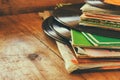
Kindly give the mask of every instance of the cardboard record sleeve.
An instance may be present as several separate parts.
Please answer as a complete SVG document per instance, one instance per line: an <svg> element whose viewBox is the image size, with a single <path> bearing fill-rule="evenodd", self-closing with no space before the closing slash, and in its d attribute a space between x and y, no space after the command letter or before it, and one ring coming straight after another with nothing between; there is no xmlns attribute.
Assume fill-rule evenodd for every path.
<svg viewBox="0 0 120 80"><path fill-rule="evenodd" d="M120 5L111 4L110 5L108 1L107 4L105 0L86 0L86 4L87 3L93 6L105 9L111 9L115 11L119 11L120 9Z"/></svg>
<svg viewBox="0 0 120 80"><path fill-rule="evenodd" d="M94 27L87 25L81 25L79 24L80 20L80 15L81 17L82 11L79 9L85 4L83 3L79 4L69 5L63 6L54 10L53 12L53 16L55 20L64 25L68 27L69 28L74 29L80 31L88 32L89 33L93 33L98 35L102 35L111 37L115 37L120 38L120 35L118 35L120 31L107 29L104 28Z"/></svg>

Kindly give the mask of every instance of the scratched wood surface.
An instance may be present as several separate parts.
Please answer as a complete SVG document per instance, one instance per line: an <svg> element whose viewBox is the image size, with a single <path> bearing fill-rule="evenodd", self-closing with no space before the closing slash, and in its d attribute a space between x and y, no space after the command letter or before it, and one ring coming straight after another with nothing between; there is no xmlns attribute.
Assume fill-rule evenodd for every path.
<svg viewBox="0 0 120 80"><path fill-rule="evenodd" d="M80 72L78 73L68 74L64 66L64 62L60 55L56 45L55 41L46 35L44 33L41 26L43 21L39 16L37 13L32 13L28 14L25 14L9 16L0 17L0 80L120 80L120 75L119 77L120 71L116 71L98 72L94 72L84 73Z"/></svg>

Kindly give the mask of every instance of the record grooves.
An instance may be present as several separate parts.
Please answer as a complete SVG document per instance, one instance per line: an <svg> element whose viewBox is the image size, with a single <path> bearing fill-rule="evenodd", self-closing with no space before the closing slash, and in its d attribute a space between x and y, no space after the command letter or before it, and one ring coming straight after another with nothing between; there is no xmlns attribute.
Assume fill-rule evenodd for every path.
<svg viewBox="0 0 120 80"><path fill-rule="evenodd" d="M63 25L68 27L72 29L76 29L76 30L88 32L94 34L102 35L111 37L115 37L120 38L120 35L115 35L120 33L118 32L120 31L114 30L116 31L112 30L104 29L96 27L93 27L80 25L79 26L80 16L82 13L83 12L79 9L85 4L83 3L81 4L74 5L64 6L59 8L55 10L54 9L53 16L56 21L57 22L61 23ZM92 0L87 0L90 5L89 1L90 2L91 1L92 3ZM98 1L99 3L99 0L95 0Z"/></svg>
<svg viewBox="0 0 120 80"><path fill-rule="evenodd" d="M116 53L119 53L120 42L118 38L120 38L119 31L116 31L108 29L93 27L89 25L80 25L79 23L82 12L80 9L84 4L83 2L83 4L71 5L64 6L60 7L55 10L54 9L53 15L44 20L42 24L42 27L44 31L48 36L61 43L57 43L58 49L60 52L62 56L62 57L66 62L65 61L65 66L68 72L73 72L79 68L81 72L82 71L99 71L112 70L119 69L119 60L117 59L120 55ZM69 69L70 66L70 68L74 66L74 61L73 64L73 65L67 65L72 62L70 61L74 59L77 61L78 66L75 65L76 67L73 69ZM98 1L96 0L86 0L89 1ZM97 60L99 62L96 62L96 58ZM100 6L95 6L98 7ZM94 8L93 11L95 10ZM114 37L116 38L112 38L113 37ZM63 54L65 53L66 55ZM74 54L69 54L72 53ZM69 57L69 61L68 59ZM87 64L87 68L86 66ZM107 65L107 69L106 67ZM114 67L115 65L115 69ZM117 69L116 67L117 65ZM89 7L88 8L89 10ZM90 34L91 33L93 34ZM62 43L64 44L61 44ZM75 48L77 49L74 49ZM76 62L75 63L76 65ZM99 64L100 63L102 64ZM91 66L92 65L94 66Z"/></svg>
<svg viewBox="0 0 120 80"><path fill-rule="evenodd" d="M100 28L92 27L88 27L81 25L79 25L80 15L83 13L80 10L80 6L81 8L84 4L83 2L82 4L70 5L65 6L58 8L55 10L54 9L53 15L48 18L44 21L42 26L43 26L44 31L47 35L60 42L65 43L69 43L69 42L71 39L70 33L70 29L75 29L79 31L82 31L94 34L107 36L112 37L120 38L120 35L116 35L119 34L119 31L114 31ZM88 1L90 0L86 0Z"/></svg>
<svg viewBox="0 0 120 80"><path fill-rule="evenodd" d="M78 25L79 21L80 18L79 18L82 13L80 10L80 7L84 5L84 3L80 3L82 4L77 4L65 6L59 8L55 10L54 10L53 14L54 18L55 19L59 22L66 26L68 26L73 27Z"/></svg>
<svg viewBox="0 0 120 80"><path fill-rule="evenodd" d="M58 41L65 44L69 44L69 41L66 39L60 36L54 31L53 32L53 28L52 30L48 23L50 22L48 22L51 17L50 17L45 20L44 21L42 25L42 27L45 33L49 36L57 41Z"/></svg>
<svg viewBox="0 0 120 80"><path fill-rule="evenodd" d="M48 21L49 26L52 30L53 28L53 32L54 31L60 36L68 40L72 39L71 38L70 32L70 28L68 28L68 27L63 25L54 19L54 17L50 17Z"/></svg>

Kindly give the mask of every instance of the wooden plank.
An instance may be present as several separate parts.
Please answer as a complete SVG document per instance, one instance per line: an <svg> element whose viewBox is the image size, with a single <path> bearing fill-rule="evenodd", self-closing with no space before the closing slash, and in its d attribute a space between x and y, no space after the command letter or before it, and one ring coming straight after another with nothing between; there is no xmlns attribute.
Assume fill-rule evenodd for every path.
<svg viewBox="0 0 120 80"><path fill-rule="evenodd" d="M119 80L120 78L119 76L120 72L118 71L97 72L93 72L85 73L80 72L72 74L68 74L64 67L64 62L59 54L59 52L55 43L54 40L45 35L41 27L41 25L43 20L38 16L38 14L33 13L31 14L24 14L20 15L8 16L0 17L0 80L97 80Z"/></svg>
<svg viewBox="0 0 120 80"><path fill-rule="evenodd" d="M112 72L104 72L103 75L105 76L107 80L120 80L120 75L119 77L120 72L119 69L118 71ZM116 76L117 76L117 77L116 78Z"/></svg>
<svg viewBox="0 0 120 80"><path fill-rule="evenodd" d="M20 20L20 24L26 28L28 30L37 38L43 43L49 47L47 48L49 48L58 55L60 56L60 55L57 48L55 41L51 38L47 36L44 32L42 28L42 25L43 19L38 16L38 14L35 14L31 16L31 14L27 14L27 17L26 14L21 14L23 15L13 16L15 17L11 16L11 19L14 19L15 22L19 23ZM21 16L23 17L25 18L21 18ZM24 27L19 27L22 28ZM24 28L23 30L25 30Z"/></svg>
<svg viewBox="0 0 120 80"><path fill-rule="evenodd" d="M55 9L53 8L57 5L55 4L62 3L71 3L75 4L76 3L80 3L84 1L82 0L78 0L74 1L70 0L49 0L51 1L47 0L42 1L44 0L0 0L0 15L16 14L24 13L35 12L36 12L48 9Z"/></svg>
<svg viewBox="0 0 120 80"><path fill-rule="evenodd" d="M64 65L63 59L62 61L52 50L45 45L38 39L28 30L22 24L21 26L21 21L17 22L16 21L16 17L18 16L11 16L13 17L8 16L6 17L4 17L0 18L0 39L1 44L0 47L1 48L0 53L1 53L0 56L0 76L1 80L38 80L70 80L70 79L75 77L76 79L76 76L72 77L67 73L63 65ZM28 24L30 24L33 25L33 20L30 20L31 18L28 19L32 22ZM34 58L33 54L34 55L38 55L38 56ZM79 79L83 80L79 75ZM24 18L25 19L22 15L20 18ZM42 20L36 19L37 20L41 21ZM25 21L24 24L26 24ZM36 26L32 26L34 27ZM31 58L30 56L31 54ZM64 77L63 75L64 73ZM34 16L33 17L34 19Z"/></svg>
<svg viewBox="0 0 120 80"><path fill-rule="evenodd" d="M26 29L30 32L38 39L48 47L53 52L59 56L59 51L58 53L57 47L54 46L56 46L54 42L54 40L53 40L47 36L42 34L44 34L44 33L41 27L42 22L41 21L42 19L36 14L34 14L30 15L32 14L27 14L27 17L26 14L23 15L18 16L12 17L14 16L10 17L10 18L16 22L19 23L17 22L21 22L21 26L25 26L23 27L18 27L21 29L25 32L26 32ZM107 80L109 79L105 77L109 76L110 73L111 75L110 79L111 78L114 79L112 78L113 76L117 79L119 79L119 75L118 77L115 73L116 73L116 71L110 71L109 73L109 70L106 74L106 72L101 72L87 73L79 74L78 72L78 75L72 75L72 77L70 78L78 80L81 79L92 80L90 79L97 80L95 79L102 80ZM60 64L58 65L61 66L62 69L64 64L63 62ZM119 73L119 71L117 71L118 75ZM58 61L56 61L57 64L57 62L61 63ZM54 59L54 55L52 58ZM56 58L55 60L57 60Z"/></svg>
<svg viewBox="0 0 120 80"><path fill-rule="evenodd" d="M42 79L44 80L44 78L33 64L27 57L29 54L34 53L34 51L36 51L34 47L36 47L33 45L37 44L35 43L30 42L35 39L31 37L33 36L22 36L25 34L16 29L16 26L12 25L14 24L6 18L0 18L0 45L1 43L0 48L1 48L0 51L1 55L0 53L0 70L1 80L25 80L29 79L30 80L34 79L35 80ZM32 45L33 47L31 47Z"/></svg>
<svg viewBox="0 0 120 80"><path fill-rule="evenodd" d="M8 3L11 3L7 0L0 0L0 15L6 15L11 14L11 9L9 5L11 5Z"/></svg>

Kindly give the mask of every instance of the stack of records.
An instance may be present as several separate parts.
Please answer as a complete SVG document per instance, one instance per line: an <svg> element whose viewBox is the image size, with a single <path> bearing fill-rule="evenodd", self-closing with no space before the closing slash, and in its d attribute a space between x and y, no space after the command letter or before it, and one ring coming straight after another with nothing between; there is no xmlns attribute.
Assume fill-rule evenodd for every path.
<svg viewBox="0 0 120 80"><path fill-rule="evenodd" d="M43 25L43 29L46 34L56 40L57 45L60 52L64 61L65 61L65 66L66 70L70 73L76 71L76 70L83 71L98 71L111 70L115 70L120 69L120 34L119 36L120 30L120 10L119 12L120 4L116 5L116 3L111 4L111 2L109 5L109 0L105 2L103 2L99 0L87 0L86 3L77 4L63 5L59 7L54 10L52 16L51 16L44 20ZM114 8L114 12L113 10Z"/></svg>

